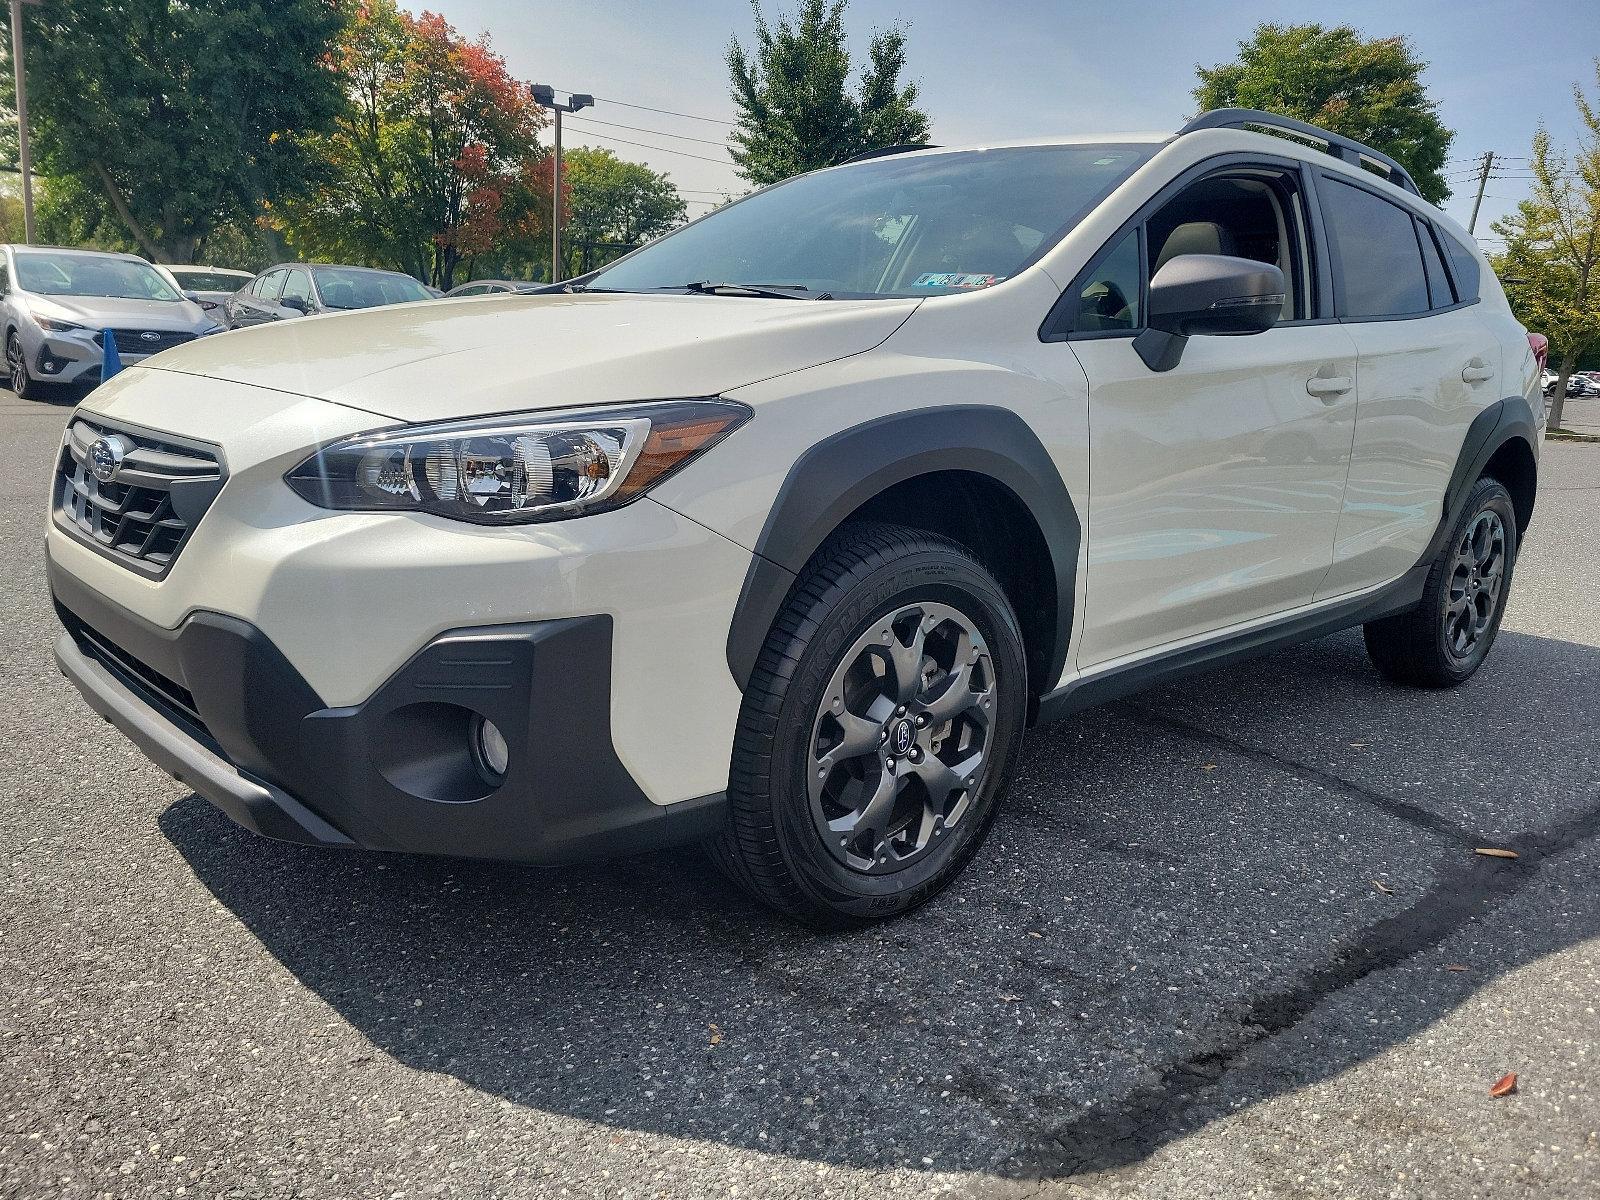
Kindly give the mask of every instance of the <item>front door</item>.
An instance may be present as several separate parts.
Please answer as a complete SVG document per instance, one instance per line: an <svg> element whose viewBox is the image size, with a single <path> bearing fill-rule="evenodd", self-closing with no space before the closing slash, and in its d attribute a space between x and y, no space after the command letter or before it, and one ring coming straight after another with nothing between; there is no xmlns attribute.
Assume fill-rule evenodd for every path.
<svg viewBox="0 0 1600 1200"><path fill-rule="evenodd" d="M1307 268L1313 257L1303 202L1293 173L1245 172L1205 178L1162 206L1121 246L1113 247L1082 289L1083 335L1070 339L1089 385L1090 501L1086 520L1087 596L1076 665L1086 671L1153 649L1229 629L1311 603L1331 563L1351 451L1356 411L1356 347L1340 325L1316 320L1322 301ZM1282 323L1256 336L1194 336L1174 370L1153 372L1133 349L1149 278L1166 260L1184 253L1228 254L1273 263L1283 269L1289 293Z"/></svg>

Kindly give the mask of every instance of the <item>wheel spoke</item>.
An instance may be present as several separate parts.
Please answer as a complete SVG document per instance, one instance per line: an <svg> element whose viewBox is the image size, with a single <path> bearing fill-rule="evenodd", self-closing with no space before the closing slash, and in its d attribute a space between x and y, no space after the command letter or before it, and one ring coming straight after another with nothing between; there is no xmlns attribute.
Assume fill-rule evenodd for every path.
<svg viewBox="0 0 1600 1200"><path fill-rule="evenodd" d="M908 704L915 698L922 685L922 669L926 632L923 621L919 618L914 626L908 643L903 643L891 626L888 650L895 678L895 698L899 704Z"/></svg>
<svg viewBox="0 0 1600 1200"><path fill-rule="evenodd" d="M826 762L830 761L837 762L870 754L876 754L880 744L881 727L879 722L846 711L833 716L843 730L843 738L820 761Z"/></svg>
<svg viewBox="0 0 1600 1200"><path fill-rule="evenodd" d="M973 673L973 663L962 663L947 675L931 698L922 698L919 705L930 724L937 727L979 704L984 693L972 692Z"/></svg>
<svg viewBox="0 0 1600 1200"><path fill-rule="evenodd" d="M974 778L982 762L983 755L980 751L969 755L960 762L952 766L931 755L911 766L911 770L921 779L929 794L931 805L936 813L944 813L951 795L969 786L968 781Z"/></svg>
<svg viewBox="0 0 1600 1200"><path fill-rule="evenodd" d="M881 834L892 815L901 782L894 768L886 767L881 770L877 785L868 801L857 815L852 827L852 832L858 834L863 830L871 830ZM875 850L875 845L868 850Z"/></svg>

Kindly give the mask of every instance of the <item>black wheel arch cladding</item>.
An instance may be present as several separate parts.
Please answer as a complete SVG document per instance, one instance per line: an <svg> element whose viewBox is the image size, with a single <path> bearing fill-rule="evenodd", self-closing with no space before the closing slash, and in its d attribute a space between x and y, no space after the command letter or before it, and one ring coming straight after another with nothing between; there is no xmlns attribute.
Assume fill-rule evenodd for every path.
<svg viewBox="0 0 1600 1200"><path fill-rule="evenodd" d="M1071 633L1075 579L1082 529L1079 516L1055 463L1030 426L1014 411L988 405L951 405L894 414L843 430L807 450L790 470L766 519L738 600L727 643L728 666L741 689L747 688L767 634L800 572L823 542L863 506L892 487L924 475L951 471L986 477L1014 497L1037 525L1050 554L1057 609L1045 661L1045 678L1033 682L1034 689L1048 688L1063 669Z"/></svg>

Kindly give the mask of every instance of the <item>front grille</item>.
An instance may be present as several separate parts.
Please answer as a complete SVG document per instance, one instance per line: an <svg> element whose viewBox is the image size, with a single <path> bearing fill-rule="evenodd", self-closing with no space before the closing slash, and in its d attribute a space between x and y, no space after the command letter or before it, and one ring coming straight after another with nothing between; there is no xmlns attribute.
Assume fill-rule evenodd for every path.
<svg viewBox="0 0 1600 1200"><path fill-rule="evenodd" d="M109 557L150 578L164 578L192 530L221 487L225 474L219 455L209 448L79 417L67 431L58 465L55 510L58 525ZM97 478L91 453L98 444L103 451L99 465L108 478Z"/></svg>
<svg viewBox="0 0 1600 1200"><path fill-rule="evenodd" d="M123 329L111 329L118 354L153 354L193 340L197 336L190 332L155 330ZM103 335L97 333L93 339L96 345L103 345Z"/></svg>

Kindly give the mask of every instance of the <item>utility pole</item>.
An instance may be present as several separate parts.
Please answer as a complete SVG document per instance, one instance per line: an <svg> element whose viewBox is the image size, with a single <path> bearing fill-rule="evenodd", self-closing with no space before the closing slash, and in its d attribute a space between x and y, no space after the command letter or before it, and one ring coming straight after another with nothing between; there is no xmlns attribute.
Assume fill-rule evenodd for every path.
<svg viewBox="0 0 1600 1200"><path fill-rule="evenodd" d="M1484 194L1487 182L1494 164L1495 153L1491 150L1485 152L1482 159L1476 194L1468 223L1468 233L1474 233L1476 221Z"/></svg>
<svg viewBox="0 0 1600 1200"><path fill-rule="evenodd" d="M24 226L24 242L31 245L34 240L34 217L29 122L28 116L21 3L38 3L40 0L10 0L10 12L18 136L19 165L22 183Z"/></svg>
<svg viewBox="0 0 1600 1200"><path fill-rule="evenodd" d="M532 98L541 106L551 109L554 114L554 143L552 189L552 249L551 284L560 283L562 278L561 245L561 218L560 203L562 176L562 113L573 113L594 104L592 94L570 94L567 104L556 103L555 90L551 85L531 85Z"/></svg>

